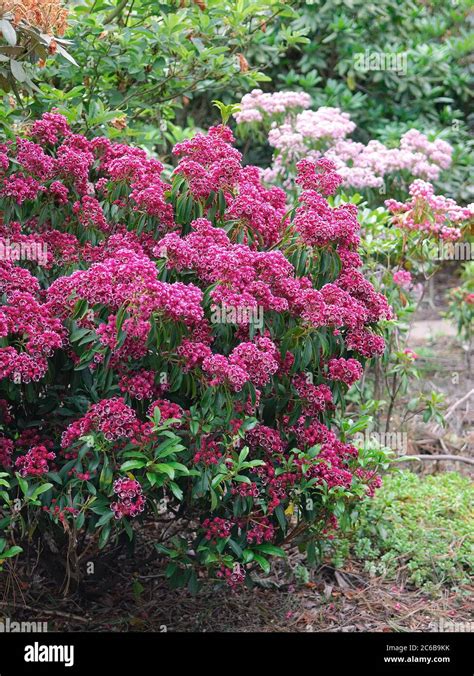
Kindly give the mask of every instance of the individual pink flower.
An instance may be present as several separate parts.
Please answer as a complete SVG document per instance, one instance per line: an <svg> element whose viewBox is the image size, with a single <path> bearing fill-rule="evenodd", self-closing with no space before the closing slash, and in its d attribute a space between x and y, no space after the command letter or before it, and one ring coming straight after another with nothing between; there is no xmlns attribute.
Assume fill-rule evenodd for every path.
<svg viewBox="0 0 474 676"><path fill-rule="evenodd" d="M146 500L141 486L137 480L126 478L119 478L114 482L113 487L114 493L118 496L118 500L110 504L110 506L116 520L126 517L136 518L144 510Z"/></svg>
<svg viewBox="0 0 474 676"><path fill-rule="evenodd" d="M401 287L406 289L412 287L412 276L410 272L405 270L399 270L393 273L393 279L394 283Z"/></svg>

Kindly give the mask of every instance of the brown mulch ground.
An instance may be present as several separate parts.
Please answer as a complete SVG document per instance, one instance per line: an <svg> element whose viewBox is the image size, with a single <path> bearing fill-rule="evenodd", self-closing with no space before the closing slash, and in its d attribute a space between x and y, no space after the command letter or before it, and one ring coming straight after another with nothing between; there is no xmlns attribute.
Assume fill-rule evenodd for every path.
<svg viewBox="0 0 474 676"><path fill-rule="evenodd" d="M258 582L254 589L234 592L207 582L197 597L184 590L170 590L158 563L145 570L134 570L133 562L119 559L107 572L107 584L92 585L96 590L76 592L63 599L56 584L43 576L34 577L28 585L18 569L9 579L9 585L1 590L0 614L16 621L47 621L49 631L193 631L280 632L435 631L440 622L470 622L473 616L472 588L462 588L456 592L440 588L434 597L403 584L368 576L361 563L349 562L342 570L323 565L316 573L313 582L288 584L279 572L262 587Z"/></svg>

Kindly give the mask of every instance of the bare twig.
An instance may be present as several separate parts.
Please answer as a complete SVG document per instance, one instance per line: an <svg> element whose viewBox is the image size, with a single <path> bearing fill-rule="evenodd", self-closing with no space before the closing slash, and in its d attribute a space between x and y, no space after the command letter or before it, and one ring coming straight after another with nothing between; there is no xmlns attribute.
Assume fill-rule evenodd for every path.
<svg viewBox="0 0 474 676"><path fill-rule="evenodd" d="M474 459L463 456L458 455L446 454L438 454L434 455L428 454L418 454L402 459L397 462L405 462L414 460L451 461L457 461L466 463L474 465Z"/></svg>
<svg viewBox="0 0 474 676"><path fill-rule="evenodd" d="M460 399L453 404L448 410L445 416L444 415L445 420L449 418L453 413L455 409L474 394L474 388L473 388L465 395Z"/></svg>
<svg viewBox="0 0 474 676"><path fill-rule="evenodd" d="M104 25L107 24L112 23L116 18L120 16L128 3L128 0L121 0L117 6L110 14L105 17L104 21Z"/></svg>
<svg viewBox="0 0 474 676"><path fill-rule="evenodd" d="M7 607L18 607L22 609L34 612L36 614L44 614L54 616L58 616L63 617L69 620L74 620L80 622L87 623L89 620L89 618L72 614L57 610L49 610L37 608L24 604L20 604L2 601L0 601L0 606Z"/></svg>

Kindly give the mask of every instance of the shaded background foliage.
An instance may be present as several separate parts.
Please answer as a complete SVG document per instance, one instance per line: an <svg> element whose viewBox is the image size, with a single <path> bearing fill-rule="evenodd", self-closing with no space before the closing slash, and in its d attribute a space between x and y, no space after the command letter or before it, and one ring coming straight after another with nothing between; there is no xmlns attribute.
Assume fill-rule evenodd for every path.
<svg viewBox="0 0 474 676"><path fill-rule="evenodd" d="M412 125L425 133L437 134L455 146L454 169L449 178L448 192L467 201L471 199L465 186L472 143L468 132L472 124L470 86L472 79L472 14L468 0L419 2L392 0L368 3L362 0L294 1L171 0L162 3L149 0L123 0L113 3L102 0L78 0L70 5L69 29L65 37L72 41L69 50L79 66L59 54L47 59L44 69L34 72L40 90L30 95L21 94L21 106L13 101L2 110L0 120L5 127L9 122L35 118L53 105L91 134L101 132L143 145L165 156L173 144L216 119L211 100L218 97L226 103L238 102L242 95L257 85L266 90L301 89L312 95L314 108L334 105L351 114L358 127L354 138L365 143L372 137L391 145ZM356 58L368 51L407 55L407 73L390 70L357 70ZM249 146L249 162L266 165L271 153L263 142Z"/></svg>

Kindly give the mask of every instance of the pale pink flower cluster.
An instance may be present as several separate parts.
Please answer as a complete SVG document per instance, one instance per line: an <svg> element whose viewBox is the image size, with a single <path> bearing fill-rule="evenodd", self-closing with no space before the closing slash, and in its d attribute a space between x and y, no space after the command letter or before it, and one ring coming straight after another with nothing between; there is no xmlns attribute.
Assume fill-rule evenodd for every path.
<svg viewBox="0 0 474 676"><path fill-rule="evenodd" d="M275 150L272 166L262 172L264 180L270 183L276 180L288 181L288 162L296 163L304 157L317 161L323 154L333 161L337 171L343 179L344 186L356 189L384 187L384 178L401 171L426 180L437 180L442 170L450 168L453 148L441 138L431 141L420 131L412 128L403 134L398 147L390 148L376 140L372 140L366 145L347 138L357 127L348 114L338 108L322 107L315 111L307 109L309 105L299 105L306 109L298 112L296 102L290 96L291 92L256 95L252 92L243 97L241 112L234 115L238 123L259 122L268 129L268 142ZM294 104L285 106L279 102L283 96ZM282 122L280 113L286 113ZM301 93L295 92L294 96L301 97Z"/></svg>
<svg viewBox="0 0 474 676"><path fill-rule="evenodd" d="M300 92L284 91L272 93L265 93L259 89L254 89L242 98L240 111L235 114L235 118L239 124L243 123L262 122L265 116L274 116L282 113L286 113L290 110L303 108L304 109L308 108L311 104L311 99L310 95L304 92Z"/></svg>
<svg viewBox="0 0 474 676"><path fill-rule="evenodd" d="M410 198L404 203L391 199L385 201L385 205L393 215L393 223L399 227L437 235L445 240L454 241L461 237L461 229L453 225L471 221L474 217L474 204L463 207L459 206L453 199L440 195L435 195L433 186L429 183L422 180L415 180L410 186L409 190Z"/></svg>
<svg viewBox="0 0 474 676"><path fill-rule="evenodd" d="M448 168L451 163L452 147L440 138L430 143L427 137L416 129L411 129L401 136L399 148L389 148L378 141L372 140L366 145L349 140L341 140L326 152L326 156L333 160L339 173L343 177L345 185L358 189L367 187L378 188L383 186L385 176L398 172L404 171L415 177L421 177L432 180L438 179L442 169Z"/></svg>
<svg viewBox="0 0 474 676"><path fill-rule="evenodd" d="M353 132L356 126L350 119L349 114L341 112L339 108L321 107L316 111L306 110L300 113L293 119L289 118L281 125L274 123L268 135L268 140L271 145L283 153L287 158L298 159L307 154L308 150L316 148L322 150L326 146L345 138L349 134Z"/></svg>
<svg viewBox="0 0 474 676"><path fill-rule="evenodd" d="M393 282L402 288L410 288L412 285L412 276L410 272L404 269L400 269L393 273Z"/></svg>

